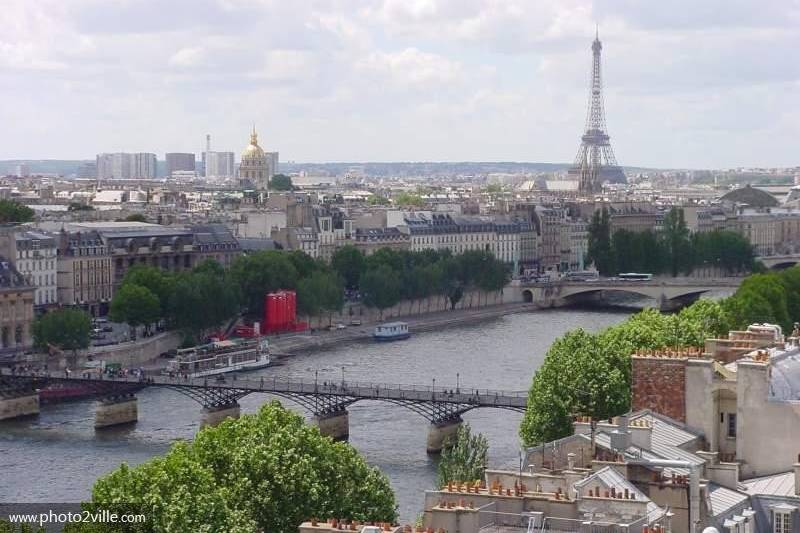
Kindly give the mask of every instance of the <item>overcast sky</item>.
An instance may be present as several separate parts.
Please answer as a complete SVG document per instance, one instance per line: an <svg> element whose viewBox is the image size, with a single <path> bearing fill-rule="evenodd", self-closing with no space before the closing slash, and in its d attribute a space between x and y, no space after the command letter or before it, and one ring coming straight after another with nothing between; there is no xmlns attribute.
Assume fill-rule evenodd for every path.
<svg viewBox="0 0 800 533"><path fill-rule="evenodd" d="M704 168L749 165L775 166L800 164L800 0L623 0L604 2L561 0L372 0L354 1L266 0L4 0L0 16L0 158L90 158L102 151L178 151L201 152L206 132L212 134L213 149L241 151L255 122L263 148L280 151L283 161L499 161L570 162L576 153L585 118L594 23L601 28L607 124L618 161L625 165Z"/></svg>

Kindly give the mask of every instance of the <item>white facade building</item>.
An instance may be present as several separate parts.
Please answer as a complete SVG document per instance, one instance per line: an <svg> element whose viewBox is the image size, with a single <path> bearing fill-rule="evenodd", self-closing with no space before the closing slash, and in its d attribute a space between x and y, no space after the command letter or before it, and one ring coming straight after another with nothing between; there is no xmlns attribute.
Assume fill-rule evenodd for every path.
<svg viewBox="0 0 800 533"><path fill-rule="evenodd" d="M49 234L33 231L15 233L15 245L16 249L15 262L16 268L24 277L29 284L35 287L34 306L41 306L54 305L57 301L57 249L55 239Z"/></svg>

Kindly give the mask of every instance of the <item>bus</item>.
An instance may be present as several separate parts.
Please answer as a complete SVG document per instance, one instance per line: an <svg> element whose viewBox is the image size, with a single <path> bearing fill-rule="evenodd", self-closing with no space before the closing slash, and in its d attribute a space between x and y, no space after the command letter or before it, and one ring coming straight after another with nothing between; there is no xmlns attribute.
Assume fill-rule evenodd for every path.
<svg viewBox="0 0 800 533"><path fill-rule="evenodd" d="M619 280L632 281L649 281L653 279L653 275L649 273L621 273L617 276Z"/></svg>
<svg viewBox="0 0 800 533"><path fill-rule="evenodd" d="M599 275L597 271L568 271L563 275L563 279L570 281L594 281L599 279Z"/></svg>

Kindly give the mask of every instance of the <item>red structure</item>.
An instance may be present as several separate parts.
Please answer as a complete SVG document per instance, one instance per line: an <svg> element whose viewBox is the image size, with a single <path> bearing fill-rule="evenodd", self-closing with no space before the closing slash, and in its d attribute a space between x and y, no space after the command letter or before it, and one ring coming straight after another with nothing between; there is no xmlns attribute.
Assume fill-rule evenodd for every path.
<svg viewBox="0 0 800 533"><path fill-rule="evenodd" d="M301 331L307 329L307 324L302 322L297 322L296 313L296 291L282 290L277 292L267 294L265 298L263 329L264 333L272 333L290 331Z"/></svg>

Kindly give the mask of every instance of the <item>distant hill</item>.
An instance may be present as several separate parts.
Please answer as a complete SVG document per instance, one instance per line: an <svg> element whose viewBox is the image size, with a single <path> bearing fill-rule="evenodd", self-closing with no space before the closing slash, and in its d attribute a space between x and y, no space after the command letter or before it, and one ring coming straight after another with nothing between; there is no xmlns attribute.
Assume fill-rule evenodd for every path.
<svg viewBox="0 0 800 533"><path fill-rule="evenodd" d="M0 160L0 175L5 175L14 173L19 164L24 163L28 165L31 173L57 174L64 176L68 176L72 174L76 174L80 165L88 161L94 160L54 160Z"/></svg>
<svg viewBox="0 0 800 533"><path fill-rule="evenodd" d="M339 162L335 163L280 163L281 172L297 172L304 171L311 174L322 173L333 175L342 175L353 169L357 169L370 176L397 176L401 177L420 176L443 176L498 173L524 173L553 172L565 170L571 165L564 164L525 162L377 162Z"/></svg>

